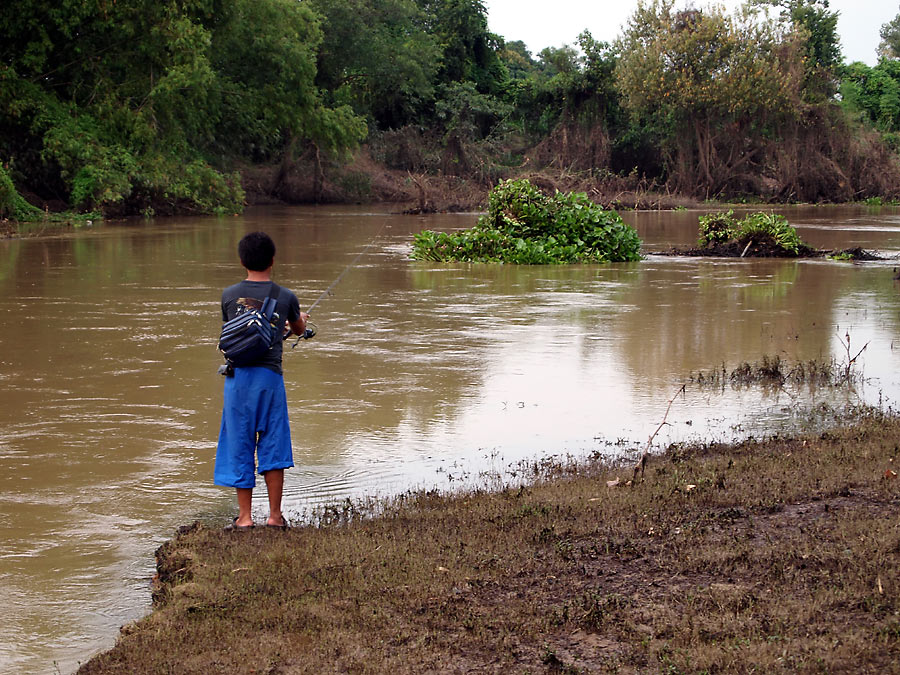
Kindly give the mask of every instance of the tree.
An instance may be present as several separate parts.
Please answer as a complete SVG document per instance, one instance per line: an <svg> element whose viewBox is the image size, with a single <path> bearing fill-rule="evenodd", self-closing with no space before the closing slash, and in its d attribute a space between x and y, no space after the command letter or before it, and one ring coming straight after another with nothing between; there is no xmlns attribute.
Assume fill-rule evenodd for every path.
<svg viewBox="0 0 900 675"><path fill-rule="evenodd" d="M488 31L486 10L482 0L417 0L426 13L426 27L437 39L441 49L440 66L436 77L439 84L471 81L480 93L500 97L504 97L508 85L509 75L500 58L503 42L500 37Z"/></svg>
<svg viewBox="0 0 900 675"><path fill-rule="evenodd" d="M643 125L659 140L668 177L678 190L704 197L745 189L756 180L756 166L761 162L764 137L784 118L798 115L796 63L797 43L784 38L776 25L743 12L732 19L719 9L674 11L672 0L656 0L648 5L640 2L617 46L620 54L616 67L617 82L627 108L637 124Z"/></svg>
<svg viewBox="0 0 900 675"><path fill-rule="evenodd" d="M756 0L755 4L781 7L781 20L791 28L805 45L806 52L804 94L808 100L830 99L837 90L838 74L843 61L837 29L838 13L829 10L829 0Z"/></svg>
<svg viewBox="0 0 900 675"><path fill-rule="evenodd" d="M347 109L325 106L314 83L316 50L322 38L318 18L307 5L288 0L135 0L127 3L104 0L58 3L12 0L0 15L0 30L11 39L0 45L0 158L13 159L16 170L38 194L44 186L77 206L99 206L127 213L163 209L240 210L243 197L237 176L219 173L211 165L235 156L265 159L289 152L296 140L310 140L336 150L357 144L365 133L364 123Z"/></svg>
<svg viewBox="0 0 900 675"><path fill-rule="evenodd" d="M316 83L335 104L348 103L357 114L372 120L378 129L396 128L415 121L434 99L435 77L439 65L440 51L436 38L425 30L426 18L422 9L412 0L311 0L310 4L323 18L322 26L324 37L318 51Z"/></svg>
<svg viewBox="0 0 900 675"><path fill-rule="evenodd" d="M873 68L861 62L855 62L846 67L844 79L841 84L842 102L843 107L860 112L869 123L883 132L900 132L900 61L889 59L883 59Z"/></svg>
<svg viewBox="0 0 900 675"><path fill-rule="evenodd" d="M900 13L895 18L881 26L880 33L881 41L878 48L878 53L882 58L893 59L900 59Z"/></svg>
<svg viewBox="0 0 900 675"><path fill-rule="evenodd" d="M204 209L213 192L229 191L221 177L190 157L168 162L163 158L184 150L187 135L202 134L207 122L202 113L203 102L214 79L206 54L209 33L204 24L212 13L212 3L205 0L119 3L96 0L59 5L17 0L6 4L0 19L0 32L9 37L0 48L0 155L14 159L18 172L29 177L28 186L40 194L45 183L54 198L62 193L74 204L83 206L123 203L137 190L169 190L175 200L193 192ZM231 190L227 207L232 208L241 195ZM161 174L170 170L177 175L167 182Z"/></svg>
<svg viewBox="0 0 900 675"><path fill-rule="evenodd" d="M525 130L534 138L542 139L528 156L539 165L551 165L583 171L605 169L610 165L612 148L611 134L622 132L617 123L621 120L619 98L614 79L616 57L610 45L595 40L587 30L578 36L576 45L541 50L538 63L519 99L519 111Z"/></svg>
<svg viewBox="0 0 900 675"><path fill-rule="evenodd" d="M520 40L504 42L504 48L500 50L499 56L512 81L521 81L526 80L535 73L536 63L533 58L525 43Z"/></svg>

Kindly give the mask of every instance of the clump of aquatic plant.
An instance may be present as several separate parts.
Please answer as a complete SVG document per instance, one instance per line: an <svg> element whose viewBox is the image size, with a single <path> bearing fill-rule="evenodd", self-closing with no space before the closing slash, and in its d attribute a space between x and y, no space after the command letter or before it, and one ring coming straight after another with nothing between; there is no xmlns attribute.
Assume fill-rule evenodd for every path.
<svg viewBox="0 0 900 675"><path fill-rule="evenodd" d="M488 213L480 217L474 228L452 233L424 231L414 236L412 258L438 261L495 262L522 264L554 264L634 261L640 259L641 242L634 228L624 223L617 212L604 209L588 199L584 193L556 193L550 197L525 179L502 181L490 192Z"/></svg>
<svg viewBox="0 0 900 675"><path fill-rule="evenodd" d="M769 236L775 244L794 255L798 255L801 248L807 247L800 238L795 228L781 215L770 213L758 212L749 214L739 222L738 238L743 239L762 236Z"/></svg>
<svg viewBox="0 0 900 675"><path fill-rule="evenodd" d="M733 210L725 212L711 213L699 217L699 234L698 245L704 247L712 244L723 243L735 238L737 228Z"/></svg>
<svg viewBox="0 0 900 675"><path fill-rule="evenodd" d="M779 214L760 212L751 213L739 220L734 218L733 211L707 214L699 218L699 231L698 246L705 247L740 243L747 248L752 243L772 246L774 249L795 256L811 248L801 240L795 228L791 226L785 217Z"/></svg>

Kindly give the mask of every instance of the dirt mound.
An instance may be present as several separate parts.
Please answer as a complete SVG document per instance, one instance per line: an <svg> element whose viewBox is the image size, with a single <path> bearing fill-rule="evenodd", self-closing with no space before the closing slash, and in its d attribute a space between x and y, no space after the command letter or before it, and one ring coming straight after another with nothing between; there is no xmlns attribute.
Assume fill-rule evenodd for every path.
<svg viewBox="0 0 900 675"><path fill-rule="evenodd" d="M796 254L782 247L770 236L765 235L761 236L748 236L735 240L717 243L704 247L693 248L685 250L673 249L667 253L673 255L720 257L784 258L811 257L821 257L829 253L806 246L801 246Z"/></svg>
<svg viewBox="0 0 900 675"><path fill-rule="evenodd" d="M752 258L818 258L831 257L839 259L858 261L870 261L885 260L882 256L858 247L846 249L840 251L817 249L803 245L796 254L783 248L770 237L758 237L746 237L736 240L687 249L673 248L667 251L653 252L658 255L693 257Z"/></svg>

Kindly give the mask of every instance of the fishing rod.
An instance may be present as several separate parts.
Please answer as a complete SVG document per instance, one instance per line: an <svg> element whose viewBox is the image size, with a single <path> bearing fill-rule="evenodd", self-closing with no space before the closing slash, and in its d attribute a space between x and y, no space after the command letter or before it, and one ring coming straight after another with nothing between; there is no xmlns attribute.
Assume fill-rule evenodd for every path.
<svg viewBox="0 0 900 675"><path fill-rule="evenodd" d="M332 294L332 290L340 281L344 276L357 262L376 242L387 225L386 220L372 239L354 258L341 272L335 279L319 296L310 306L306 313L311 314L313 309L327 296ZM309 339L315 336L317 332L315 324L308 322L313 328L307 328L303 335L297 336L297 339L290 348L293 349L299 344L300 340ZM287 339L291 334L290 331L283 339Z"/></svg>

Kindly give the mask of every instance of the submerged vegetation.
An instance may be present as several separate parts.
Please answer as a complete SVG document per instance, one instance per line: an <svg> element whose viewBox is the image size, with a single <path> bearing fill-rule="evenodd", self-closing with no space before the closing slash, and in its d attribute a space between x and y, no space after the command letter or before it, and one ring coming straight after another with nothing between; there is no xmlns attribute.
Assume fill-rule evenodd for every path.
<svg viewBox="0 0 900 675"><path fill-rule="evenodd" d="M900 419L863 410L851 427L806 436L697 446L677 445L650 459L642 482L626 487L621 477L632 473L602 460L546 459L520 467L528 480L451 495L423 491L384 501L377 517L340 519L326 526L224 533L220 526L193 524L159 549L153 614L123 628L116 647L81 666L80 675L108 673L218 673L625 672L746 672L749 664L763 672L890 672L900 660L900 584L894 571L900 563L900 530L896 516L900 493L896 462Z"/></svg>
<svg viewBox="0 0 900 675"><path fill-rule="evenodd" d="M498 262L522 264L549 264L635 261L639 259L641 242L634 228L624 223L616 211L604 210L582 194L555 194L549 197L528 181L523 179L502 182L490 192L488 213L480 217L474 228L452 233L425 231L415 235L412 255L415 259L438 261Z"/></svg>
<svg viewBox="0 0 900 675"><path fill-rule="evenodd" d="M836 31L837 15L824 0L753 0L729 15L721 5L676 10L673 0L640 3L613 44L598 41L585 29L573 44L532 55L520 40L490 33L482 0L187 0L137 4L96 0L54 6L33 0L10 0L0 20L0 162L21 198L41 210L98 209L109 215L239 211L246 200L419 202L435 209L482 207L488 190L504 178L538 177L564 192L583 192L602 205L676 204L677 199L753 199L765 201L895 201L900 195L898 148L900 75L892 45L897 21L885 27L882 59L876 67L843 63Z"/></svg>

